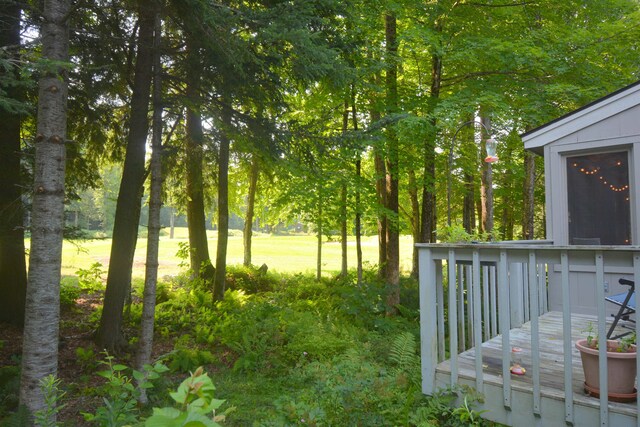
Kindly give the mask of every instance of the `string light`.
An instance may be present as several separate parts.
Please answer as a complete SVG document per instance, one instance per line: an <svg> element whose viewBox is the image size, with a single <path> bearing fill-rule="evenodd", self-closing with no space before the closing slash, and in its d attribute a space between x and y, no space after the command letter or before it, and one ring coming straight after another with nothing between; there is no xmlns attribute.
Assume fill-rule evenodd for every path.
<svg viewBox="0 0 640 427"><path fill-rule="evenodd" d="M617 187L613 185L610 185L610 189L613 191L617 192L621 192L626 191L629 187L629 185L625 185L620 187Z"/></svg>
<svg viewBox="0 0 640 427"><path fill-rule="evenodd" d="M621 192L626 191L630 188L628 184L621 186L617 186L610 184L601 174L598 178L604 185L608 185L609 189L615 192ZM579 172L589 176L594 175L599 172L601 168L599 166L589 169L584 167L580 167ZM622 166L624 162L617 160L615 164L618 166ZM578 168L579 164L576 162L572 163L573 168Z"/></svg>

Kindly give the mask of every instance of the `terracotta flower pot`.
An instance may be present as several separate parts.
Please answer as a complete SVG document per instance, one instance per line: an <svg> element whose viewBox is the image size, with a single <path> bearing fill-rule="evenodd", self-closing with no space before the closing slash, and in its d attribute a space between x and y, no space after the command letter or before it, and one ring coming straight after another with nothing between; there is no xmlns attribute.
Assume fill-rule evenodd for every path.
<svg viewBox="0 0 640 427"><path fill-rule="evenodd" d="M634 394L637 369L636 368L636 346L632 344L628 352L623 352L617 351L620 341L607 340L607 347L608 392L609 397L617 395L630 395ZM600 386L599 379L599 350L588 346L586 338L576 341L576 348L580 351L585 378L585 384L587 389L599 391Z"/></svg>

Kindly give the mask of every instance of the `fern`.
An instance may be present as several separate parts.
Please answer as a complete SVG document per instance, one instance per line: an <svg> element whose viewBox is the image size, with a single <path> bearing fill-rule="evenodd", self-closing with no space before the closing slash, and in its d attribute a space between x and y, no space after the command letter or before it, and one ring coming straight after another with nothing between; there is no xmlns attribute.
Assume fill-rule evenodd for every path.
<svg viewBox="0 0 640 427"><path fill-rule="evenodd" d="M406 372L410 371L416 364L417 359L416 352L416 341L414 335L409 332L402 333L393 340L390 351L390 360L396 365L399 370Z"/></svg>

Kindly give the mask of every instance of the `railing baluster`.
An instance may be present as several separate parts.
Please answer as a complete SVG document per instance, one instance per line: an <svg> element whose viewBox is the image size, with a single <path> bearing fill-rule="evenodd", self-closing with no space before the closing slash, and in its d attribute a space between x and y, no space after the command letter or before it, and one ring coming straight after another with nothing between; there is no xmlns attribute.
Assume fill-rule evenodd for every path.
<svg viewBox="0 0 640 427"><path fill-rule="evenodd" d="M498 309L497 306L496 283L496 277L497 271L496 265L492 265L490 269L490 291L491 307L490 311L491 315L491 337L495 337L498 333L497 316Z"/></svg>
<svg viewBox="0 0 640 427"><path fill-rule="evenodd" d="M437 308L437 314L438 348L438 362L445 360L445 318L444 311L445 301L444 297L443 264L441 259L434 260L435 268L436 281L438 285L436 288Z"/></svg>
<svg viewBox="0 0 640 427"><path fill-rule="evenodd" d="M573 424L574 420L573 413L573 401L572 350L571 307L571 301L569 281L569 264L567 250L561 252L561 276L562 296L563 318L563 335L564 369L565 405L565 422Z"/></svg>
<svg viewBox="0 0 640 427"><path fill-rule="evenodd" d="M524 322L528 322L531 320L530 313L530 295L529 291L530 285L530 269L528 264L522 264L523 270L523 296L524 318Z"/></svg>
<svg viewBox="0 0 640 427"><path fill-rule="evenodd" d="M473 274L471 265L466 267L467 273L466 277L467 279L466 287L467 293L467 316L466 320L468 331L468 338L469 348L473 347L475 346L474 339L475 334L473 321L475 308L472 303L474 296L475 298L473 287Z"/></svg>
<svg viewBox="0 0 640 427"><path fill-rule="evenodd" d="M508 266L509 268L507 251L503 250L500 253L500 260L498 266L498 304L499 314L498 319L500 323L500 332L502 335L502 366L503 388L503 401L505 407L511 408L511 385L510 368L511 360L510 337L510 331L511 323L509 314L510 312Z"/></svg>
<svg viewBox="0 0 640 427"><path fill-rule="evenodd" d="M456 285L456 257L454 249L450 249L448 253L448 294L449 298L448 311L450 355L451 377L451 386L456 386L458 379L458 329L456 297L457 290Z"/></svg>
<svg viewBox="0 0 640 427"><path fill-rule="evenodd" d="M537 267L538 273L538 288L539 308L540 310L539 315L543 314L547 312L547 307L545 295L546 295L546 268L545 264L540 263Z"/></svg>
<svg viewBox="0 0 640 427"><path fill-rule="evenodd" d="M490 307L489 288L488 268L486 265L481 267L482 271L482 294L483 312L482 319L484 319L484 340L490 340L490 318L489 311Z"/></svg>
<svg viewBox="0 0 640 427"><path fill-rule="evenodd" d="M606 354L607 350L606 325L606 314L604 284L604 261L602 251L596 251L595 256L596 284L596 296L597 304L598 326L599 353L600 411L600 426L609 426L608 413L608 396L607 365L607 358Z"/></svg>
<svg viewBox="0 0 640 427"><path fill-rule="evenodd" d="M460 282L458 288L458 315L459 339L459 347L460 351L466 351L466 336L465 313L465 307L464 303L465 295L464 288L465 290L465 269L464 265L460 264L458 266L458 277L460 278Z"/></svg>
<svg viewBox="0 0 640 427"><path fill-rule="evenodd" d="M474 250L472 255L473 285L473 298L474 316L473 320L474 326L475 363L476 381L476 390L481 393L484 393L483 379L482 334L482 322L481 299L482 295L480 289L481 266L480 261L479 250Z"/></svg>
<svg viewBox="0 0 640 427"><path fill-rule="evenodd" d="M540 415L540 360L539 329L539 306L538 285L536 259L536 254L534 250L529 250L528 279L531 309L530 308L531 324L531 349L533 385L533 411L535 415Z"/></svg>
<svg viewBox="0 0 640 427"><path fill-rule="evenodd" d="M509 265L509 286L508 286L511 310L510 313L510 328L520 328L524 322L524 286L523 267L521 263L513 263Z"/></svg>
<svg viewBox="0 0 640 427"><path fill-rule="evenodd" d="M436 286L442 286L442 282L436 283L435 265L432 256L432 251L428 249L419 251L419 260L420 264L425 269L420 271L419 278L420 308L421 347L422 377L422 390L424 394L431 395L435 390L435 375L437 363L437 337L436 314Z"/></svg>

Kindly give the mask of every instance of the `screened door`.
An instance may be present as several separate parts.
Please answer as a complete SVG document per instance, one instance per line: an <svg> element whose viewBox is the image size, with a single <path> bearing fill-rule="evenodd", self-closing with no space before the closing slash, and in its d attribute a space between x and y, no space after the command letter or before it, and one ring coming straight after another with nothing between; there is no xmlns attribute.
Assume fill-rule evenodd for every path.
<svg viewBox="0 0 640 427"><path fill-rule="evenodd" d="M569 244L631 245L631 239L628 152L619 152L567 157L567 174L569 237Z"/></svg>

